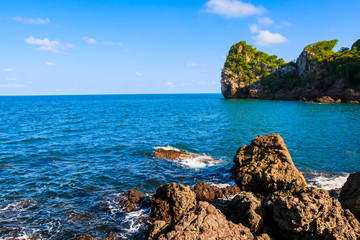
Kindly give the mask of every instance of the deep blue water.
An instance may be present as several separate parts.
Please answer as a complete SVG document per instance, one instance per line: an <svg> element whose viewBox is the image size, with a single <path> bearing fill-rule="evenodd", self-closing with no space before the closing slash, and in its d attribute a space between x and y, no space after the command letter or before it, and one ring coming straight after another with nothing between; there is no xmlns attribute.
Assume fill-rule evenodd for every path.
<svg viewBox="0 0 360 240"><path fill-rule="evenodd" d="M162 184L174 181L192 185L201 180L216 183L226 183L231 181L228 171L232 165L232 159L239 147L248 143L259 134L279 133L284 139L297 167L309 177L330 177L329 179L360 170L360 104L315 104L290 101L226 100L219 94L185 94L181 95L133 95L0 97L0 239L21 236L32 236L44 239L70 239L81 234L90 234L103 238L111 231L130 238L128 230L133 220L114 206L114 197L128 189L136 188L150 195ZM152 159L153 148L167 145L190 152L208 155L220 160L219 164L198 169L172 162Z"/></svg>

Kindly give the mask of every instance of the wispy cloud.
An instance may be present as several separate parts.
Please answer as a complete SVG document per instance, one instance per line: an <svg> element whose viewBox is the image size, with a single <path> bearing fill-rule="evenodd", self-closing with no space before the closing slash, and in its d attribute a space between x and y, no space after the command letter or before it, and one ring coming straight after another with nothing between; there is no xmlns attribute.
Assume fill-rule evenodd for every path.
<svg viewBox="0 0 360 240"><path fill-rule="evenodd" d="M22 88L27 86L23 84L19 84L13 83L15 84L0 84L0 87L3 88Z"/></svg>
<svg viewBox="0 0 360 240"><path fill-rule="evenodd" d="M103 41L102 44L107 45L116 45L121 46L124 44L120 42L107 41Z"/></svg>
<svg viewBox="0 0 360 240"><path fill-rule="evenodd" d="M45 64L48 66L54 66L56 65L52 62L46 62Z"/></svg>
<svg viewBox="0 0 360 240"><path fill-rule="evenodd" d="M278 33L273 33L268 30L260 30L258 35L253 37L253 38L256 42L256 44L264 46L270 46L273 44L277 44L284 43L288 41L288 39L282 35Z"/></svg>
<svg viewBox="0 0 360 240"><path fill-rule="evenodd" d="M11 68L5 68L7 69L2 69L3 72L13 72L13 69Z"/></svg>
<svg viewBox="0 0 360 240"><path fill-rule="evenodd" d="M18 79L16 78L6 78L7 81L16 81Z"/></svg>
<svg viewBox="0 0 360 240"><path fill-rule="evenodd" d="M209 0L206 4L206 10L207 12L222 15L227 18L239 18L248 16L252 15L256 15L264 13L266 10L265 8L261 6L257 7L252 4L253 3L248 2L244 2L237 0Z"/></svg>
<svg viewBox="0 0 360 240"><path fill-rule="evenodd" d="M187 66L192 67L203 67L207 65L197 63L195 62L190 62L186 64Z"/></svg>
<svg viewBox="0 0 360 240"><path fill-rule="evenodd" d="M88 36L85 36L81 39L90 44L96 44L97 42L95 39L87 37Z"/></svg>
<svg viewBox="0 0 360 240"><path fill-rule="evenodd" d="M167 82L164 84L170 87L175 87L176 85L172 82Z"/></svg>
<svg viewBox="0 0 360 240"><path fill-rule="evenodd" d="M259 24L267 26L267 25L271 25L275 22L269 17L261 17L263 18L258 18L258 20Z"/></svg>
<svg viewBox="0 0 360 240"><path fill-rule="evenodd" d="M257 24L250 24L249 26L251 34L252 33L256 33L260 31L260 30Z"/></svg>
<svg viewBox="0 0 360 240"><path fill-rule="evenodd" d="M281 20L280 25L287 27L290 27L292 24L290 22L286 21L282 21Z"/></svg>
<svg viewBox="0 0 360 240"><path fill-rule="evenodd" d="M13 20L14 20L21 23L28 24L38 24L42 25L50 23L50 20L48 18L44 19L38 18L32 19L34 18L25 18L18 16L14 17Z"/></svg>
<svg viewBox="0 0 360 240"><path fill-rule="evenodd" d="M24 40L29 44L31 45L35 45L39 46L37 49L37 50L42 51L47 51L55 53L59 53L63 51L67 51L72 48L74 48L74 45L70 44L63 44L58 40L51 41L47 38L41 39L35 38L31 36Z"/></svg>
<svg viewBox="0 0 360 240"><path fill-rule="evenodd" d="M145 74L138 72L136 72L135 75L138 76L143 76Z"/></svg>

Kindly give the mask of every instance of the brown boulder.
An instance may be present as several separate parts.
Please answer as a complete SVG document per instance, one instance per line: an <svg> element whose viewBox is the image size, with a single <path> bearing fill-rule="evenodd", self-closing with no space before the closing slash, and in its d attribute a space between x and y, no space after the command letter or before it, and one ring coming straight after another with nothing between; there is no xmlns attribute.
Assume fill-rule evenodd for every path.
<svg viewBox="0 0 360 240"><path fill-rule="evenodd" d="M357 173L350 174L347 180L341 190L339 200L341 202L342 206L345 209L349 209L359 220L360 218L360 172L355 172Z"/></svg>
<svg viewBox="0 0 360 240"><path fill-rule="evenodd" d="M152 205L151 215L154 219L166 221L168 223L174 222L178 220L181 216L189 211L195 207L196 203L196 194L192 191L191 191L189 186L184 186L183 184L171 183L159 187L151 200L151 207Z"/></svg>
<svg viewBox="0 0 360 240"><path fill-rule="evenodd" d="M109 238L99 239L94 238L90 235L83 235L76 238L76 240L115 240L114 235L111 231L108 237Z"/></svg>
<svg viewBox="0 0 360 240"><path fill-rule="evenodd" d="M212 205L207 202L199 202L195 209L187 213L177 222L173 224L159 235L157 239L162 240L168 239L175 240L185 239L190 240L211 240L220 239L224 240L241 239L252 239L254 238L249 229L240 224L236 224L227 220L225 216L217 209Z"/></svg>
<svg viewBox="0 0 360 240"><path fill-rule="evenodd" d="M332 103L336 102L330 97L328 96L324 96L320 98L318 98L317 97L316 102L323 103Z"/></svg>
<svg viewBox="0 0 360 240"><path fill-rule="evenodd" d="M250 146L246 145L239 148L235 157L234 160L235 165L232 167L231 171L236 183L240 188L242 190L266 195L273 192L284 189L304 189L307 185L303 176L296 168L281 136L273 133L263 136L257 136L252 142Z"/></svg>
<svg viewBox="0 0 360 240"><path fill-rule="evenodd" d="M229 203L225 212L226 216L234 223L240 223L249 228L250 228L251 232L255 233L259 233L262 231L264 223L264 218L265 212L261 204L261 200L256 197L250 192L243 192L238 195Z"/></svg>
<svg viewBox="0 0 360 240"><path fill-rule="evenodd" d="M199 182L194 186L192 190L196 195L196 199L200 201L211 201L220 198L232 196L237 194L241 192L240 191L239 187L235 186L229 186L222 188L212 185L208 185L204 182Z"/></svg>
<svg viewBox="0 0 360 240"><path fill-rule="evenodd" d="M352 239L356 240L360 235L360 224L349 210L343 210L339 201L329 196L328 192L324 190L320 190L313 188L307 188L307 189L294 192L279 191L270 195L265 203L268 216L271 216L273 220L280 230L280 234L285 238L290 239Z"/></svg>
<svg viewBox="0 0 360 240"><path fill-rule="evenodd" d="M264 233L260 235L255 238L255 240L271 240L271 237L266 233Z"/></svg>
<svg viewBox="0 0 360 240"><path fill-rule="evenodd" d="M147 204L148 197L144 194L138 190L130 189L132 190L127 191L121 196L116 199L118 203L116 204L119 206L124 210L122 211L128 212L135 211Z"/></svg>
<svg viewBox="0 0 360 240"><path fill-rule="evenodd" d="M180 160L189 159L193 158L200 157L200 155L186 153L182 151L174 149L170 149L164 148L158 147L160 148L156 148L156 150L153 156L153 158L160 158L170 160Z"/></svg>

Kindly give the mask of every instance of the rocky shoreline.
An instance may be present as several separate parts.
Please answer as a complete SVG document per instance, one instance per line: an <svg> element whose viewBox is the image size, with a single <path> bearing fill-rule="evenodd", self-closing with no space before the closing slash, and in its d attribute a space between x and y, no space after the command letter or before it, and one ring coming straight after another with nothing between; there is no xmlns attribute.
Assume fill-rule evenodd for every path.
<svg viewBox="0 0 360 240"><path fill-rule="evenodd" d="M234 158L235 165L230 169L236 185L222 188L201 182L197 183L192 189L180 183L171 183L160 186L151 198L137 190L129 190L119 197L118 201L123 210L129 212L138 210L142 208L151 208L150 216L144 220L148 225L148 230L141 233L143 239L255 239L259 240L272 239L360 239L360 172L351 174L341 190L337 192L317 189L308 186L303 176L296 168L281 136L275 133L256 137L250 145L246 145L239 148ZM90 236L79 236L77 240L95 240ZM107 240L118 239L114 234L110 234Z"/></svg>

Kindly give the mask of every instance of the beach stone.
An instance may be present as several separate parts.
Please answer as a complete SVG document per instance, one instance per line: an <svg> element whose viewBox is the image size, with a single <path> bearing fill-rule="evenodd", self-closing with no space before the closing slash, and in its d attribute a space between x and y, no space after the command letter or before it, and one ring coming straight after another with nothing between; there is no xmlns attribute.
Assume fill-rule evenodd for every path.
<svg viewBox="0 0 360 240"><path fill-rule="evenodd" d="M163 159L170 160L179 160L190 159L198 157L200 157L200 155L186 153L182 151L174 149L156 148L156 150L154 154L153 153L153 158Z"/></svg>
<svg viewBox="0 0 360 240"><path fill-rule="evenodd" d="M343 210L339 201L329 196L328 191L312 188L308 188L294 192L282 191L276 192L268 196L264 204L267 211L267 216L270 216L279 229L282 236L287 239L352 239L356 240L360 235L360 224L351 212L347 210Z"/></svg>
<svg viewBox="0 0 360 240"><path fill-rule="evenodd" d="M138 210L143 207L147 207L149 204L149 198L139 190L131 189L132 190L125 191L125 193L121 196L116 199L118 203L117 203L125 212L129 212Z"/></svg>
<svg viewBox="0 0 360 240"><path fill-rule="evenodd" d="M345 209L349 209L359 220L360 218L360 172L355 172L357 173L350 174L347 180L341 190L339 200L341 202L342 206Z"/></svg>
<svg viewBox="0 0 360 240"><path fill-rule="evenodd" d="M285 189L289 190L304 189L307 185L307 184L303 176L297 169L294 164L285 144L281 136L277 134L272 133L264 136L258 136L252 141L251 145L246 145L239 148L233 160L235 164L232 168L231 171L237 185L244 191L249 191L260 194L264 196L268 194L276 191Z"/></svg>
<svg viewBox="0 0 360 240"><path fill-rule="evenodd" d="M229 186L222 188L212 185L208 185L204 182L199 182L194 186L192 190L196 195L196 199L199 201L210 201L215 200L220 198L232 196L237 194L241 192L240 191L239 187L235 186Z"/></svg>
<svg viewBox="0 0 360 240"><path fill-rule="evenodd" d="M254 233L259 233L263 230L264 222L265 211L262 205L261 200L256 197L252 193L248 192L243 192L238 195L236 195L234 199L228 204L225 214L232 222L236 223L240 223L247 227Z"/></svg>
<svg viewBox="0 0 360 240"><path fill-rule="evenodd" d="M217 209L212 205L207 202L199 202L195 209L184 214L182 218L177 222L171 225L165 232L161 233L157 239L162 240L168 239L175 240L180 240L184 239L191 240L213 240L220 239L224 240L241 239L247 240L248 239L255 239L248 228L240 224L236 224L226 219L225 215L221 213L221 211Z"/></svg>
<svg viewBox="0 0 360 240"><path fill-rule="evenodd" d="M151 217L157 220L162 220L168 223L178 221L181 216L189 211L195 207L197 202L196 199L196 194L191 190L189 186L184 186L183 184L171 183L159 187L151 200L151 204L152 208L151 213Z"/></svg>

